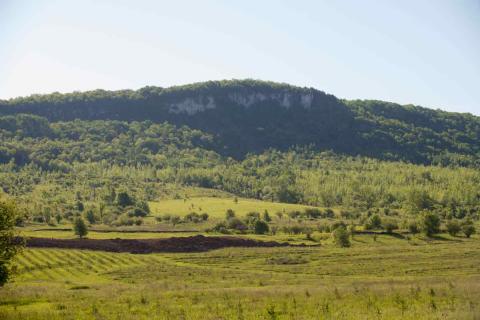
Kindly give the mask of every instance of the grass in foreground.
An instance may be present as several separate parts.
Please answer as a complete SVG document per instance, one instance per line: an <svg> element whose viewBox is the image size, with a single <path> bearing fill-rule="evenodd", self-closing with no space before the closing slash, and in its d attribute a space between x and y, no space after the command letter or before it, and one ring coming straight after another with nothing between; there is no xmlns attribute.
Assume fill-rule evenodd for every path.
<svg viewBox="0 0 480 320"><path fill-rule="evenodd" d="M45 249L26 250L18 259L19 274L15 282L0 290L0 318L7 319L319 319L478 319L480 312L480 241L476 239L447 239L406 241L387 236L378 236L375 242L370 235L357 236L351 249L339 249L328 244L315 248L277 248L225 249L202 253L137 255L71 250Z"/></svg>

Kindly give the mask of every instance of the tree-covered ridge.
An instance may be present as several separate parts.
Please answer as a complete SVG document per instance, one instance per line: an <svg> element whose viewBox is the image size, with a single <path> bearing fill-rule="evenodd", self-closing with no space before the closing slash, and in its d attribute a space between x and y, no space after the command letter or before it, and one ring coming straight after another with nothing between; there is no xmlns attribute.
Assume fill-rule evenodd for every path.
<svg viewBox="0 0 480 320"><path fill-rule="evenodd" d="M217 153L241 159L248 153L261 153L271 148L285 151L295 146L309 146L319 151L331 150L338 153L365 156L388 160L400 160L425 164L459 165L478 166L480 157L480 118L468 114L452 113L412 106L405 106L379 101L343 101L312 88L301 88L283 84L251 80L236 80L232 81L212 81L168 88L148 87L137 90L75 92L67 94L34 95L29 97L0 101L0 114L35 114L46 118L50 121L103 120L168 122L178 126L186 125L212 135Z"/></svg>
<svg viewBox="0 0 480 320"><path fill-rule="evenodd" d="M96 120L92 121L49 122L44 118L32 115L0 116L0 191L15 199L32 216L50 216L54 213L64 213L69 217L77 210L106 210L114 204L112 193L126 192L139 203L154 200L166 193L175 194L185 187L201 187L229 192L239 196L279 202L299 203L327 207L341 207L356 213L372 210L395 210L417 214L425 210L435 211L443 216L474 217L480 211L480 174L477 168L426 166L397 162L388 162L369 158L340 155L329 152L319 152L313 148L296 148L286 152L268 150L260 154L250 154L241 160L225 157L215 151L217 147L214 137L201 131L184 127L177 127L168 123L158 124L150 121L132 122ZM122 217L122 212L113 211L105 217Z"/></svg>

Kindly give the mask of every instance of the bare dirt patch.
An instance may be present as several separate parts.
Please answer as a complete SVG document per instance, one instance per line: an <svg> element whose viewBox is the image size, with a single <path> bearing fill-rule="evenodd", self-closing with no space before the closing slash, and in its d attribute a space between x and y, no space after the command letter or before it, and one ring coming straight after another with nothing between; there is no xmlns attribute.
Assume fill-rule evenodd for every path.
<svg viewBox="0 0 480 320"><path fill-rule="evenodd" d="M142 254L147 253L174 252L201 252L228 247L276 247L287 246L290 244L271 241L260 241L235 237L209 237L199 235L190 237L175 237L163 239L68 239L36 238L34 237L26 239L26 247L78 249L83 249L113 252L126 252Z"/></svg>

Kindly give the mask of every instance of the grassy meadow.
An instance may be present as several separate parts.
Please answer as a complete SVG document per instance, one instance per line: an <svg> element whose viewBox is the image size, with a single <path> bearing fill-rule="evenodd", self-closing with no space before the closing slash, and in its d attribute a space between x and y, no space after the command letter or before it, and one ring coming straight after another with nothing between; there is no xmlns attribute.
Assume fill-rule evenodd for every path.
<svg viewBox="0 0 480 320"><path fill-rule="evenodd" d="M421 236L404 239L386 235L355 235L351 248L338 248L326 240L316 247L274 248L230 248L201 253L154 254L142 255L56 249L27 249L16 259L17 273L13 281L0 291L0 319L252 319L478 319L480 314L480 243L478 236L470 239L441 235L430 240Z"/></svg>
<svg viewBox="0 0 480 320"><path fill-rule="evenodd" d="M180 216L184 216L193 211L200 213L207 212L211 218L224 219L226 210L230 209L234 210L237 216L241 217L245 216L248 212L258 212L263 213L266 209L272 216L277 212L285 213L290 211L299 210L312 207L303 205L284 203L263 201L259 200L243 198L221 197L191 197L193 198L175 199L168 199L149 203L153 215L160 216L164 214L176 214Z"/></svg>

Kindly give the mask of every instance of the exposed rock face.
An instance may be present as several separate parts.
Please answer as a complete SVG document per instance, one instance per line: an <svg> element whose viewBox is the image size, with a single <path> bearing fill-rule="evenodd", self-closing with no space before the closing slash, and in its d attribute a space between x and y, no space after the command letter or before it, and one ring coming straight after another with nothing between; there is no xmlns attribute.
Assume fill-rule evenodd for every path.
<svg viewBox="0 0 480 320"><path fill-rule="evenodd" d="M234 92L227 95L227 102L237 106L248 108L259 105L266 102L276 104L281 107L288 109L297 106L307 109L311 108L314 97L313 93L293 94L289 92L273 93L264 93L260 92L252 93ZM223 104L216 101L216 97L210 96L198 96L183 99L179 102L171 103L168 109L169 113L178 114L184 114L193 115L197 113L216 108L217 106Z"/></svg>
<svg viewBox="0 0 480 320"><path fill-rule="evenodd" d="M198 112L202 112L209 109L214 109L216 106L213 96L212 98L211 96L207 97L200 96L195 98L187 98L178 103L171 104L169 108L169 112L177 114L182 113L187 113L188 115L192 115Z"/></svg>

